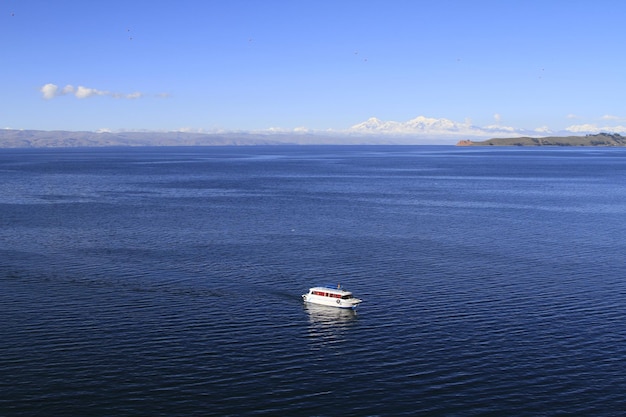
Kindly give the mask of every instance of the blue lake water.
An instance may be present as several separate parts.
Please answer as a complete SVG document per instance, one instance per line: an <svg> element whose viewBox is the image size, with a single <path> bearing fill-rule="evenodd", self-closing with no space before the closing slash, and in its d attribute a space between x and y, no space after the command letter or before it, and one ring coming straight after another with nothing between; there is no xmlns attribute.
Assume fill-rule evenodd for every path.
<svg viewBox="0 0 626 417"><path fill-rule="evenodd" d="M448 146L384 147L274 147L138 148L0 150L0 416L174 416L237 416L241 415L348 416L490 416L620 415L626 412L626 148L459 148ZM311 285L340 283L364 301L356 313L303 305L301 296Z"/></svg>

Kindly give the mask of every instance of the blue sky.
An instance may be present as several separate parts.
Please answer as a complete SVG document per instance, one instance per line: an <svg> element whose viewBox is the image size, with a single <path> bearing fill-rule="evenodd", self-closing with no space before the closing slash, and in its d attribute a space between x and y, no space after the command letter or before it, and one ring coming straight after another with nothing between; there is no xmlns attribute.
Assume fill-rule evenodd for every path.
<svg viewBox="0 0 626 417"><path fill-rule="evenodd" d="M291 131L410 133L434 136L449 132L460 135L572 132L581 134L607 130L626 134L626 78L625 29L626 3L611 0L437 1L354 1L190 0L170 1L116 0L98 1L0 0L0 46L3 55L1 75L0 128L56 130L88 130Z"/></svg>

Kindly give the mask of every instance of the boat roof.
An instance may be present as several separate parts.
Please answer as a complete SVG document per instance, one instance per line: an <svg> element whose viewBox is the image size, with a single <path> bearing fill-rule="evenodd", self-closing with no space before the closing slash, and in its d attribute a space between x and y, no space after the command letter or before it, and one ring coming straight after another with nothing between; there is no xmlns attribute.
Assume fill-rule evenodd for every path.
<svg viewBox="0 0 626 417"><path fill-rule="evenodd" d="M331 293L340 294L353 294L349 291L348 291L341 287L337 288L337 286L316 286L318 287L314 287L310 288L310 291L323 291Z"/></svg>

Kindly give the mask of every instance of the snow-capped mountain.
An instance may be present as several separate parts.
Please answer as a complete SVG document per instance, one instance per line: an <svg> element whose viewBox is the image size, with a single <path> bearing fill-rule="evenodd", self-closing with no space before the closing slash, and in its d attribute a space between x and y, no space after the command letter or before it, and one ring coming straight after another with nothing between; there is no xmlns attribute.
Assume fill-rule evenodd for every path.
<svg viewBox="0 0 626 417"><path fill-rule="evenodd" d="M512 128L507 126L493 125L482 127L475 126L468 122L459 123L445 118L431 118L419 116L410 120L404 122L392 121L383 121L375 117L370 118L363 122L352 126L348 131L352 133L363 134L406 135L440 135L487 136L491 137L496 136L501 136L505 137L523 135L536 135L540 132ZM542 134L547 133L543 130Z"/></svg>

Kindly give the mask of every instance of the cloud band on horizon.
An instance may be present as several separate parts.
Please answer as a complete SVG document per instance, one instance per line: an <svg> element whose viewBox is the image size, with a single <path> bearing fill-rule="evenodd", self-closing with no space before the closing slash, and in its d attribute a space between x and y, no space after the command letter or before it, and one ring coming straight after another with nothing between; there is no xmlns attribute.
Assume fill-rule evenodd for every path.
<svg viewBox="0 0 626 417"><path fill-rule="evenodd" d="M615 126L599 126L592 124L571 125L560 132L555 132L545 126L539 127L532 130L501 125L498 123L502 117L497 112L494 116L496 124L485 126L476 126L469 120L458 122L443 118L432 118L420 116L404 122L390 121L385 121L372 117L364 122L352 126L347 132L362 134L420 135L443 136L448 135L484 138L524 136L535 137L550 135L558 135L567 132L578 134L592 134L601 132L626 133L626 126L619 125ZM603 119L618 120L617 116L604 116Z"/></svg>

